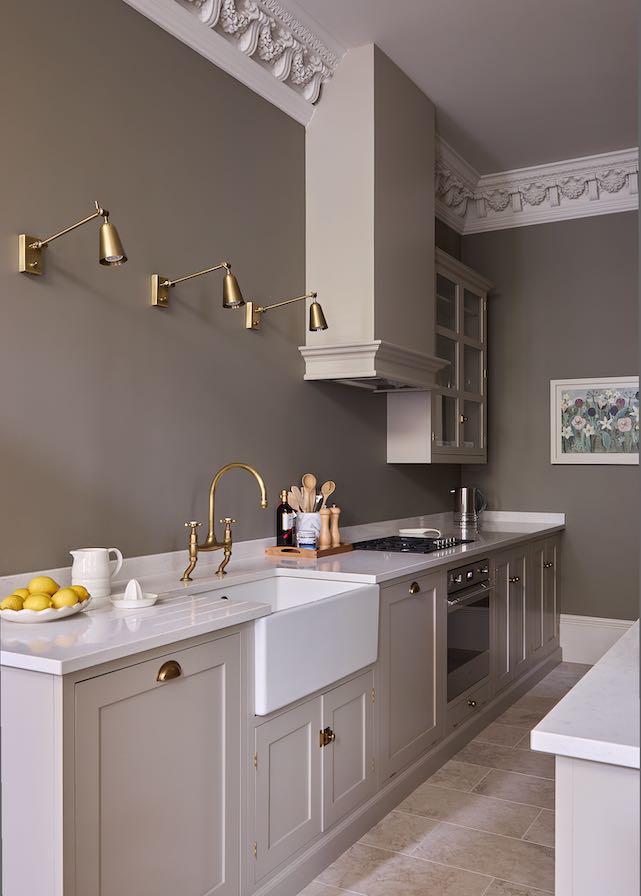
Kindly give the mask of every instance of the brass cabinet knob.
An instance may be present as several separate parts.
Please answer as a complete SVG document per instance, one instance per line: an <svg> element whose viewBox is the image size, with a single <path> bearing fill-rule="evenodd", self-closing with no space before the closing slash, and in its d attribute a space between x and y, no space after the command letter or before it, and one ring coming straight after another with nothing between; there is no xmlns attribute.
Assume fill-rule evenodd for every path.
<svg viewBox="0 0 641 896"><path fill-rule="evenodd" d="M553 562L545 562L544 564L544 568L546 569L550 569L554 566Z"/></svg>
<svg viewBox="0 0 641 896"><path fill-rule="evenodd" d="M513 577L509 577L509 582L513 584L516 583L520 582L520 577L518 576L511 576Z"/></svg>
<svg viewBox="0 0 641 896"><path fill-rule="evenodd" d="M468 699L467 703L468 707L472 708L476 708L477 704L477 701L473 699Z"/></svg>
<svg viewBox="0 0 641 896"><path fill-rule="evenodd" d="M461 414L459 418L459 422L462 424L464 424L468 422L469 421L469 417L463 414Z"/></svg>
<svg viewBox="0 0 641 896"><path fill-rule="evenodd" d="M162 664L157 674L156 681L163 682L180 677L182 673L181 665L175 660L170 660Z"/></svg>
<svg viewBox="0 0 641 896"><path fill-rule="evenodd" d="M415 581L413 582L412 582L409 588L409 593L412 595L419 593L421 589L420 588L419 584Z"/></svg>
<svg viewBox="0 0 641 896"><path fill-rule="evenodd" d="M336 740L336 734L329 726L320 731L319 743L321 748L325 747Z"/></svg>

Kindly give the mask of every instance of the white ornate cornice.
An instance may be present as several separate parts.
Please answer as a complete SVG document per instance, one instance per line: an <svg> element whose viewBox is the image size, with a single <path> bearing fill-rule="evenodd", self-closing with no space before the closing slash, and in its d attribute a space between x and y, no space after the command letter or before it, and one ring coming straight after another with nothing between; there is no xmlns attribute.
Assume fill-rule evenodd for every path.
<svg viewBox="0 0 641 896"><path fill-rule="evenodd" d="M438 139L435 183L437 215L460 233L471 233L630 210L638 209L638 152L636 148L488 175L480 175L443 141Z"/></svg>
<svg viewBox="0 0 641 896"><path fill-rule="evenodd" d="M306 125L312 117L314 103L318 101L322 86L332 75L345 50L302 12L293 0L285 7L276 0L124 0L130 5L240 81L270 101L301 123Z"/></svg>

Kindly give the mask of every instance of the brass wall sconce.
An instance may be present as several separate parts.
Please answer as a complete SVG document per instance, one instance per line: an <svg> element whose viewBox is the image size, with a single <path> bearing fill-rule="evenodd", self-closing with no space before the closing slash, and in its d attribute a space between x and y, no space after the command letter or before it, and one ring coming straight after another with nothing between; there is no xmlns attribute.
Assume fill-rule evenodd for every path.
<svg viewBox="0 0 641 896"><path fill-rule="evenodd" d="M314 299L309 310L309 329L311 332L324 330L328 327L321 305L316 301L317 295L316 291L264 307L252 302L246 302L245 321L245 329L256 330L260 328L260 322L262 314L277 308L309 298Z"/></svg>
<svg viewBox="0 0 641 896"><path fill-rule="evenodd" d="M169 290L177 284L223 268L226 272L223 281L223 308L237 308L245 304L237 279L231 272L231 266L226 260L214 266L174 280L170 280L157 274L151 274L151 306L168 307L169 301Z"/></svg>
<svg viewBox="0 0 641 896"><path fill-rule="evenodd" d="M109 222L109 212L103 208L95 201L96 211L87 217L45 239L41 239L25 234L19 234L19 272L42 276L45 272L43 251L51 242L85 224L99 217L104 218L99 234L99 263L108 266L117 266L125 263L127 258L115 226Z"/></svg>

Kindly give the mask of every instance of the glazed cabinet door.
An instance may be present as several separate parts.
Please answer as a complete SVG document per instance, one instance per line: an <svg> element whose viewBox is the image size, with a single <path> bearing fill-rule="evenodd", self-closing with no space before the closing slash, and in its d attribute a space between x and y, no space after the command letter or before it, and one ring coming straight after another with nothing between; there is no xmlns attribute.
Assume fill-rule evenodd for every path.
<svg viewBox="0 0 641 896"><path fill-rule="evenodd" d="M526 557L524 552L518 550L502 552L494 556L491 561L495 586L493 604L492 645L491 652L493 660L493 687L496 694L524 672L527 664L526 615Z"/></svg>
<svg viewBox="0 0 641 896"><path fill-rule="evenodd" d="M238 893L239 863L240 726L240 636L236 634L80 682L75 689L75 896L233 896Z"/></svg>
<svg viewBox="0 0 641 896"><path fill-rule="evenodd" d="M446 596L445 573L438 572L381 589L380 647L379 654L381 780L385 780L398 772L424 753L440 739L443 727L446 656Z"/></svg>
<svg viewBox="0 0 641 896"><path fill-rule="evenodd" d="M321 750L319 740L322 717L322 698L317 697L281 714L257 727L255 733L255 843L256 881L261 879L319 834L322 829L321 775Z"/></svg>
<svg viewBox="0 0 641 896"><path fill-rule="evenodd" d="M323 792L323 829L326 830L373 795L376 789L373 728L374 672L369 671L323 695L323 729L327 743L322 748Z"/></svg>

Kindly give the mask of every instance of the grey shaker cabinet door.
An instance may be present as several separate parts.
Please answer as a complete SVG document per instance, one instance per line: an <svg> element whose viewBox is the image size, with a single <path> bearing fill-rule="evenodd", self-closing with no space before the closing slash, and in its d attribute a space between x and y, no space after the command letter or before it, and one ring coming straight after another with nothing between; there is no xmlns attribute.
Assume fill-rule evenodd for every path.
<svg viewBox="0 0 641 896"><path fill-rule="evenodd" d="M541 541L528 546L527 563L526 626L526 635L528 655L531 660L536 661L543 654L544 638L543 632L544 622L544 610L545 554L545 542Z"/></svg>
<svg viewBox="0 0 641 896"><path fill-rule="evenodd" d="M75 746L76 896L237 896L239 860L240 722L240 637L236 634L209 643L183 650L79 683L75 689ZM180 677L157 682L159 668L171 659L181 665Z"/></svg>
<svg viewBox="0 0 641 896"><path fill-rule="evenodd" d="M266 722L256 728L255 735L256 768L255 781L255 806L256 870L255 879L259 880L319 834L322 826L321 761L319 738L322 715L321 698L317 697Z"/></svg>
<svg viewBox="0 0 641 896"><path fill-rule="evenodd" d="M552 650L559 636L560 611L559 600L561 577L561 539L556 536L546 539L545 544L543 579L543 645L546 652Z"/></svg>
<svg viewBox="0 0 641 896"><path fill-rule="evenodd" d="M440 695L444 688L440 673L445 667L445 582L443 573L435 573L381 589L380 645L379 658L381 780L386 780L423 754L440 739L443 720L443 709Z"/></svg>
<svg viewBox="0 0 641 896"><path fill-rule="evenodd" d="M373 671L369 671L323 695L323 728L330 727L336 739L321 750L322 756L324 802L323 814L323 829L326 830L343 817L363 803L376 792L376 781L374 761L373 714Z"/></svg>
<svg viewBox="0 0 641 896"><path fill-rule="evenodd" d="M493 617L492 634L493 680L494 692L497 693L522 674L525 670L528 660L526 626L527 615L526 608L527 571L526 554L520 550L497 553L491 560L494 579Z"/></svg>

